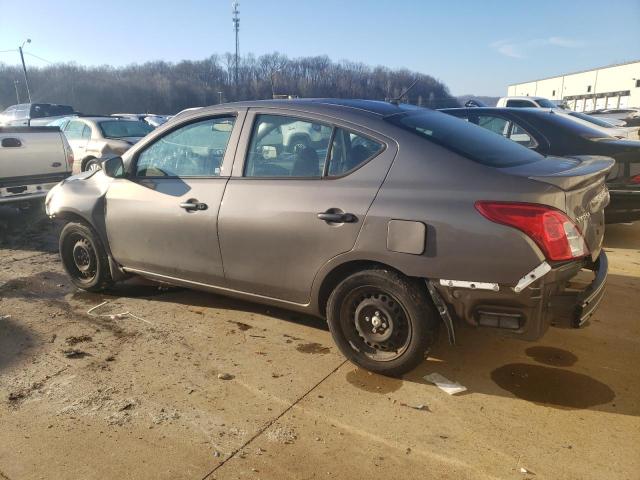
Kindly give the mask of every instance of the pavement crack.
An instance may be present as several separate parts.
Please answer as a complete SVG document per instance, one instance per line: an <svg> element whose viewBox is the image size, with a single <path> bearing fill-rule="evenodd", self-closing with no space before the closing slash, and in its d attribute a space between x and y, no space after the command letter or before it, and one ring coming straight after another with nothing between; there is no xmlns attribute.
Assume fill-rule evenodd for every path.
<svg viewBox="0 0 640 480"><path fill-rule="evenodd" d="M332 370L292 403L278 415L261 427L255 434L239 447L232 451L230 455L208 473L203 476L201 480L205 480L209 478L219 469L223 466L230 460L234 458L238 453L242 451L257 438L260 436L281 418L285 415L319 386L344 365L348 362L344 360Z"/></svg>

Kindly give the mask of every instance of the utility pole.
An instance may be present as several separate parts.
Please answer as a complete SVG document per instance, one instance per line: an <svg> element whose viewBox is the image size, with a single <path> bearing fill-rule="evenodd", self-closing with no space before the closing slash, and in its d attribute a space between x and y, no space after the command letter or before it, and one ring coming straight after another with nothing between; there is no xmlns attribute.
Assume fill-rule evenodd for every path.
<svg viewBox="0 0 640 480"><path fill-rule="evenodd" d="M238 82L238 72L239 50L239 28L240 22L239 13L240 13L238 9L239 5L239 1L234 1L232 4L232 19L234 27L235 35L235 71L235 83L237 88Z"/></svg>
<svg viewBox="0 0 640 480"><path fill-rule="evenodd" d="M16 78L14 81L15 93L16 91L17 104L20 104L20 99L18 87L19 82Z"/></svg>
<svg viewBox="0 0 640 480"><path fill-rule="evenodd" d="M23 48L26 43L31 43L31 39L28 38L19 48L19 51L21 59L23 70L26 87L29 101L30 104L32 101L28 77L23 53Z"/></svg>

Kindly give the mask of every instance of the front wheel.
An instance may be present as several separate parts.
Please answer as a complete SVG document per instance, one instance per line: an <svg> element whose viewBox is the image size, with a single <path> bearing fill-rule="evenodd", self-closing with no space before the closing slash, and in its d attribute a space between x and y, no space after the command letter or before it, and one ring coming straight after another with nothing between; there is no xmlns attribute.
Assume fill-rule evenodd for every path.
<svg viewBox="0 0 640 480"><path fill-rule="evenodd" d="M341 282L330 295L327 306L327 318L330 330L335 342L341 351L350 361L368 370L388 376L399 376L415 368L424 358L425 354L435 341L438 327L437 313L427 295L426 286L393 271L381 269L375 269L354 273Z"/></svg>
<svg viewBox="0 0 640 480"><path fill-rule="evenodd" d="M84 171L93 171L101 169L101 164L99 160L94 158L87 160L84 166Z"/></svg>
<svg viewBox="0 0 640 480"><path fill-rule="evenodd" d="M59 246L63 266L74 285L85 290L95 292L103 290L113 284L109 267L107 254L98 236L92 228L85 224L73 222L66 224L60 235Z"/></svg>

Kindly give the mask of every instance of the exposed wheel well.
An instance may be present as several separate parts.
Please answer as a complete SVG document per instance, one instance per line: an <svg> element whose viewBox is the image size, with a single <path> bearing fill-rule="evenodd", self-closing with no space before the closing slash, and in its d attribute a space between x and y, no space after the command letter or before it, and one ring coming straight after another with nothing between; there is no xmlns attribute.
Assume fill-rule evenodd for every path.
<svg viewBox="0 0 640 480"><path fill-rule="evenodd" d="M343 280L355 272L364 270L380 268L391 270L403 275L405 275L395 268L380 262L365 260L357 260L345 263L338 266L325 277L320 287L318 297L318 307L321 314L326 317L326 305L330 295L334 288Z"/></svg>

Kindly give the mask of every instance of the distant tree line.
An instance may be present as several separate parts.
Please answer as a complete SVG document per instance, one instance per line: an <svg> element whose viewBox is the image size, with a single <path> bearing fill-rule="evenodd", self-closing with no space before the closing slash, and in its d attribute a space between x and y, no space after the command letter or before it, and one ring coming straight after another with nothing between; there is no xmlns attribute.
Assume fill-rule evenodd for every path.
<svg viewBox="0 0 640 480"><path fill-rule="evenodd" d="M436 108L459 105L444 84L430 76L405 69L391 69L383 66L371 67L364 64L345 61L335 62L326 56L306 57L291 59L279 53L268 54L257 57L251 54L241 57L238 63L237 78L233 55L228 53L223 55L213 55L204 60L173 63L157 61L118 67L107 66L87 67L74 64L54 64L40 68L28 67L33 102L68 104L85 113L143 112L165 114L173 114L185 108L248 99L266 99L276 95L292 95L302 97L331 97L376 99L381 100L397 97L417 79L417 83L402 100L409 103ZM16 87L22 104L28 101L21 67L0 64L0 108L5 108L16 103Z"/></svg>

